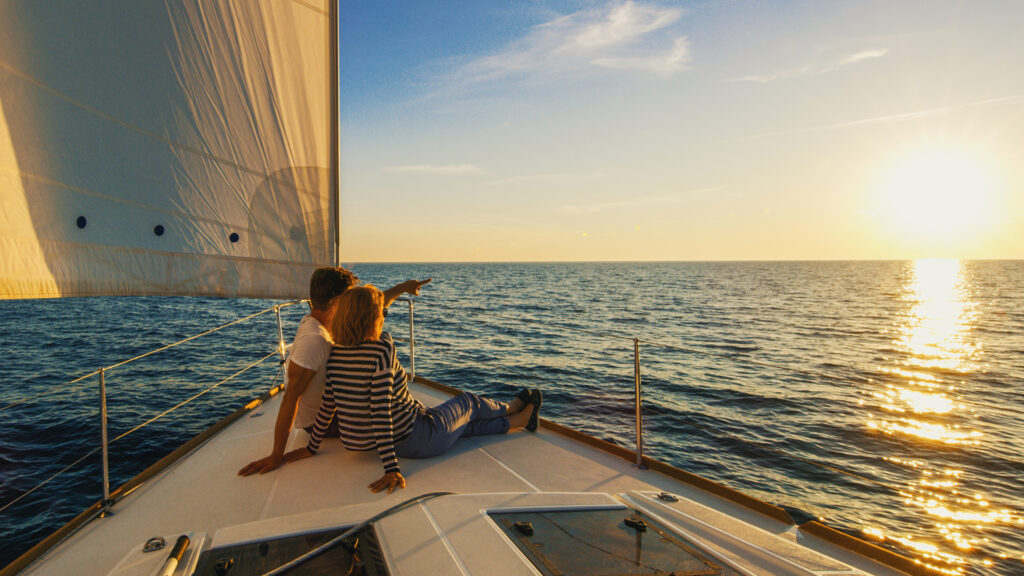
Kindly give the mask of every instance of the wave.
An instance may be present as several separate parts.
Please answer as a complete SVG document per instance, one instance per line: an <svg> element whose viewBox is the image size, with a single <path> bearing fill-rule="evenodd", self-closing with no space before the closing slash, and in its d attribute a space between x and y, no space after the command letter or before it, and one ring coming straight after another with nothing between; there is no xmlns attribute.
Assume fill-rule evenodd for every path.
<svg viewBox="0 0 1024 576"><path fill-rule="evenodd" d="M509 397L520 387L540 387L545 393L545 416L624 446L633 444L633 336L699 352L640 345L646 432L651 455L803 514L826 517L832 526L855 533L865 524L955 550L936 529L936 520L899 494L955 468L961 492L975 491L1020 517L1024 419L1012 409L1024 400L1021 339L1013 329L1024 320L1024 304L1009 287L1024 285L1024 264L1011 262L975 264L973 299L985 307L963 337L979 349L977 372L912 366L906 350L894 343L919 297L909 298L905 263L769 263L360 265L356 273L380 286L423 275L435 278L416 304L417 372L434 380L499 398ZM95 379L66 388L67 374L83 374L267 306L268 302L173 298L99 298L0 303L0 327L6 355L0 381L18 383L0 391L0 405L53 388L54 393L9 411L0 432L0 498L36 482L94 447L97 432ZM155 355L151 364L111 372L111 427L123 431L225 376L244 359L270 352L277 335L273 321L259 322L250 329L228 332L184 350ZM116 477L122 480L179 444L273 381L272 368L251 379L225 385L175 418L160 422L116 444ZM25 547L96 499L95 464L86 462L41 493L43 505L21 507L1 539ZM909 384L895 369L915 369L947 388L966 406L947 415L899 414L883 408L886 386ZM868 426L908 418L933 427L955 426L983 432L978 445L951 445ZM968 538L990 538L978 555L1019 557L1023 537L1010 526L964 526L959 527ZM396 306L387 322L394 335L403 337L407 324L406 306ZM994 568L971 565L977 574L1013 574L1012 567L997 562ZM74 317L68 339L51 327ZM292 306L285 317L292 327L305 311ZM400 354L408 369L408 349L400 343ZM866 481L820 464L862 475ZM43 449L49 464L35 457ZM122 327L134 336L125 342Z"/></svg>

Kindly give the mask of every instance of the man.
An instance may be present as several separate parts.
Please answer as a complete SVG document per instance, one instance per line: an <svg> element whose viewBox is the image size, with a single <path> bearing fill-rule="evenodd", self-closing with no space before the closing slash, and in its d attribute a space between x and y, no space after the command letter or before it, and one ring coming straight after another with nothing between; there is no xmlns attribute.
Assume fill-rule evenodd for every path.
<svg viewBox="0 0 1024 576"><path fill-rule="evenodd" d="M242 476L247 476L258 472L262 474L275 469L281 465L288 438L293 427L307 428L313 425L320 403L325 383L326 364L331 351L332 342L328 327L331 320L331 300L356 284L358 280L353 273L343 268L318 268L310 278L310 293L311 313L303 318L296 333L285 367L285 389L275 424L273 449L271 455L249 463L237 473ZM422 281L408 280L384 291L384 308L388 306L404 293L418 295L420 288L432 279Z"/></svg>

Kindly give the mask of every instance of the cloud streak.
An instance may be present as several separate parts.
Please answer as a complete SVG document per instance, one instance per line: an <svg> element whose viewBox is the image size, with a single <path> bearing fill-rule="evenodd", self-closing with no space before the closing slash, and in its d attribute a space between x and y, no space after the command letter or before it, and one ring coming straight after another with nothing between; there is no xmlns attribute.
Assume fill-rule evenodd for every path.
<svg viewBox="0 0 1024 576"><path fill-rule="evenodd" d="M604 174L597 172L591 173L557 173L520 176L487 182L487 186L502 186L524 184L561 184L572 183L602 178Z"/></svg>
<svg viewBox="0 0 1024 576"><path fill-rule="evenodd" d="M866 50L844 55L826 62L785 71L761 75L751 75L727 79L726 82L741 82L768 83L795 78L821 75L831 73L846 67L886 56L889 51L888 47Z"/></svg>
<svg viewBox="0 0 1024 576"><path fill-rule="evenodd" d="M391 173L445 176L487 175L486 171L474 165L469 164L457 165L430 165L422 164L417 165L389 166L386 170Z"/></svg>
<svg viewBox="0 0 1024 576"><path fill-rule="evenodd" d="M683 69L691 59L688 40L673 30L686 12L679 8L650 5L629 1L611 3L562 16L533 27L528 33L497 51L463 64L451 72L444 81L445 85L464 88L482 86L498 82L539 82L600 69L639 70L668 75Z"/></svg>
<svg viewBox="0 0 1024 576"><path fill-rule="evenodd" d="M983 106L1006 103L1024 100L1024 94L987 99L956 105L882 116L797 129L756 134L733 139L733 141L737 141L784 135L819 132L826 131L888 124L951 114L963 110Z"/></svg>
<svg viewBox="0 0 1024 576"><path fill-rule="evenodd" d="M559 212L565 214L579 215L594 214L611 210L636 207L679 204L691 197L720 191L721 187L715 187L688 191L680 195L670 196L652 196L620 201L599 203L587 205L566 205L559 208Z"/></svg>

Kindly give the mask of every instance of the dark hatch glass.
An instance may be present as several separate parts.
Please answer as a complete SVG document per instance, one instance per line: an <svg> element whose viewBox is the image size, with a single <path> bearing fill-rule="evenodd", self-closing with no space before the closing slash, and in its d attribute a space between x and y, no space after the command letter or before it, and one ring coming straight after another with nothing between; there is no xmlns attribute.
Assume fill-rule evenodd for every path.
<svg viewBox="0 0 1024 576"><path fill-rule="evenodd" d="M196 576L258 576L277 568L329 541L344 532L346 528L330 530L208 550L202 554L197 565ZM320 555L288 571L289 576L334 574L358 576L388 576L372 527L367 527Z"/></svg>
<svg viewBox="0 0 1024 576"><path fill-rule="evenodd" d="M739 576L735 572L692 544L636 510L601 510L495 513L491 517L541 573L547 576L609 576L654 574ZM533 534L525 527L517 528L516 523L530 522Z"/></svg>

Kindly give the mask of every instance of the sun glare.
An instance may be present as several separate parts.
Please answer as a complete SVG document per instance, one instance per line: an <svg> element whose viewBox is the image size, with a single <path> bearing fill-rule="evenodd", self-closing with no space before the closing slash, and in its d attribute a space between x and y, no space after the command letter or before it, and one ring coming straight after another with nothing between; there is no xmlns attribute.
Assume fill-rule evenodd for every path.
<svg viewBox="0 0 1024 576"><path fill-rule="evenodd" d="M945 148L921 151L906 158L894 165L883 178L878 193L881 215L899 238L910 241L958 248L959 243L973 240L986 228L995 224L998 206L996 200L998 184L992 172L984 163L967 153L958 150Z"/></svg>

